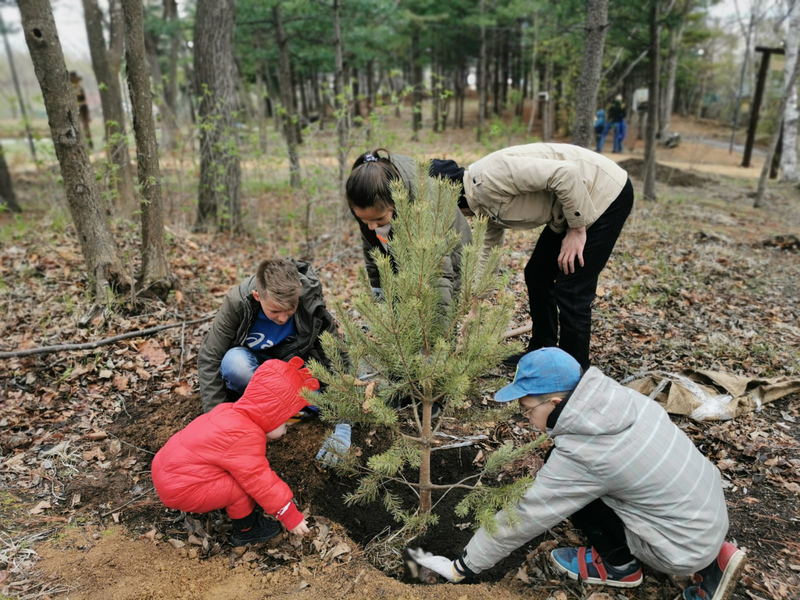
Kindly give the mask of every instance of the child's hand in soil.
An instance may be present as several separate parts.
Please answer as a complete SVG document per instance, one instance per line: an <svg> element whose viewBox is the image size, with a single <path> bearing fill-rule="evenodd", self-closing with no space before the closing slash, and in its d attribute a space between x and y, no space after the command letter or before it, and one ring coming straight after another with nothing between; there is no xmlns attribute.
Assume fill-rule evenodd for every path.
<svg viewBox="0 0 800 600"><path fill-rule="evenodd" d="M304 535L310 533L310 530L305 519L289 532L295 535Z"/></svg>

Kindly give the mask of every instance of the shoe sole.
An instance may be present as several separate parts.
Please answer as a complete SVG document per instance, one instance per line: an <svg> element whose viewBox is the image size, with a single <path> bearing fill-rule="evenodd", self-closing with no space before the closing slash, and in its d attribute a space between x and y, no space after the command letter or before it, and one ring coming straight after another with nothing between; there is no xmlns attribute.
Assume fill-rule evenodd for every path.
<svg viewBox="0 0 800 600"><path fill-rule="evenodd" d="M732 594L736 584L746 564L746 556L745 552L741 550L737 550L730 559L724 571L718 587L714 595L710 600L728 600Z"/></svg>
<svg viewBox="0 0 800 600"><path fill-rule="evenodd" d="M608 579L604 581L600 579L590 577L582 580L579 575L574 573L562 565L555 559L551 553L550 555L551 561L560 572L567 575L570 579L588 584L597 585L601 585L620 588L632 588L637 587L642 583L643 578L638 579L637 581L627 582L617 581ZM716 598L712 600L717 600Z"/></svg>

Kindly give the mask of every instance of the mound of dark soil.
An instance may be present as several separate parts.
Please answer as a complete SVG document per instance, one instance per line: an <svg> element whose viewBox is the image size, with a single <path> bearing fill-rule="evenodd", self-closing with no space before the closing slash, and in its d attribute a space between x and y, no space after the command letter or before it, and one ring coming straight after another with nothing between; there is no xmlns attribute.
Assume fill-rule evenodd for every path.
<svg viewBox="0 0 800 600"><path fill-rule="evenodd" d="M687 187L702 187L714 181L710 178L693 173L687 172L677 168L657 163L656 168L656 180L661 183L674 186ZM642 179L644 174L644 163L643 159L631 158L618 163L620 167L627 171L629 176L633 178Z"/></svg>
<svg viewBox="0 0 800 600"><path fill-rule="evenodd" d="M321 446L329 429L323 422L300 423L286 437L268 446L268 458L274 470L289 484L301 506L309 505L312 515L317 514L342 524L351 538L363 547L381 533L401 527L383 507L382 500L366 506L347 506L344 501L345 495L354 491L358 485L358 478L343 477L332 471L324 471L313 458ZM455 489L443 495L434 493L435 512L440 522L414 543L433 553L454 558L459 555L474 533L470 519L455 516L455 508L468 491L461 489ZM473 447L434 451L432 458L432 469L435 484L455 483L468 476L476 474L478 469L473 462L479 450ZM386 431L370 431L355 427L353 431L353 445L361 455L362 460L387 448L390 442ZM498 580L517 570L524 561L526 554L543 540L536 538L480 576L484 580ZM398 483L389 489L402 500L404 508L411 509L417 504L417 498L410 487ZM418 471L409 469L402 474L411 482L418 480Z"/></svg>

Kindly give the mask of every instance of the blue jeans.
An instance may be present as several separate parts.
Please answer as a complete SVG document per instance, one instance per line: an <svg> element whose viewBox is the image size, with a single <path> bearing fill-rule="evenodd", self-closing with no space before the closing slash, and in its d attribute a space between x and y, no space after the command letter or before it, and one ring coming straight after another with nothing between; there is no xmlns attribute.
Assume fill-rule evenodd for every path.
<svg viewBox="0 0 800 600"><path fill-rule="evenodd" d="M602 152L608 132L613 129L613 152L617 153L622 151L622 142L624 139L624 121L620 122L606 122L604 129L597 139L597 145L596 150L599 154Z"/></svg>
<svg viewBox="0 0 800 600"><path fill-rule="evenodd" d="M258 358L256 354L247 348L242 346L237 346L228 350L221 361L220 369L220 373L227 388L239 394L243 394L253 375L263 361Z"/></svg>

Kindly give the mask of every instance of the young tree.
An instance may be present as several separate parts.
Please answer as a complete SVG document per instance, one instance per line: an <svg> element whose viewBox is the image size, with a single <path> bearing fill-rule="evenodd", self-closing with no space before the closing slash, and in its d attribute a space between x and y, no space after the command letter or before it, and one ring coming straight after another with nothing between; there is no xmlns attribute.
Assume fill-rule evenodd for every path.
<svg viewBox="0 0 800 600"><path fill-rule="evenodd" d="M109 299L111 290L122 291L131 287L131 279L119 260L106 210L103 206L86 149L83 143L77 107L52 13L49 0L27 0L19 5L25 37L45 104L55 150L59 163L67 199L89 273L94 285L93 293L101 301Z"/></svg>
<svg viewBox="0 0 800 600"><path fill-rule="evenodd" d="M594 139L593 126L603 58L603 53L608 22L608 0L589 0L586 27L583 57L577 100L575 128L573 134L573 144L588 148Z"/></svg>
<svg viewBox="0 0 800 600"><path fill-rule="evenodd" d="M440 180L429 181L427 165L422 165L418 179L418 197L412 204L402 183L392 189L396 210L388 257L376 252L373 256L381 276L384 300L374 300L364 270L361 274L361 289L352 303L364 322L343 318L344 340L327 335L322 338L328 357L350 356L351 367L338 357L331 371L316 361L311 364L312 373L328 386L315 400L330 421L387 427L395 440L387 451L371 457L363 467L356 466L357 459L350 455L343 468L363 475L356 491L347 498L347 502L375 502L380 495L386 508L413 531L434 522L432 493L467 486L464 481L440 484L430 459L434 438L443 421L432 418L434 404L441 405L443 414L466 413L467 397L476 391L478 378L516 349L514 344L503 344L503 334L512 314L513 302L509 295L502 296L496 305L478 300L496 286L495 270L501 253L496 248L482 266L481 253L487 221L477 221L472 244L462 248L462 285L446 313L439 303L443 261L457 244L457 234L449 229L455 215L458 193L453 185ZM402 505L386 484L401 482L411 486L419 496L419 506L409 508ZM469 502L470 507L502 504L514 495L477 493ZM401 422L392 404L402 398L411 403L412 424ZM360 364L377 373L377 380L367 385L354 377ZM420 470L417 482L407 482L400 474L406 466ZM339 303L338 314L345 315L344 307ZM474 319L467 315L474 306Z"/></svg>
<svg viewBox="0 0 800 600"><path fill-rule="evenodd" d="M123 35L122 26L112 29L110 47L107 48L103 33L103 15L96 0L83 0L84 15L93 69L98 83L106 133L106 139L109 156L116 169L115 177L119 206L126 212L133 211L136 203L129 153L122 99L119 81L119 72L121 56L109 56L117 51L121 52ZM113 13L117 8L113 0L109 9Z"/></svg>
<svg viewBox="0 0 800 600"><path fill-rule="evenodd" d="M21 208L17 202L13 187L11 178L2 144L0 144L0 212L7 210L13 213L17 213L21 212Z"/></svg>
<svg viewBox="0 0 800 600"><path fill-rule="evenodd" d="M165 251L160 169L158 159L158 146L152 112L152 97L145 56L142 5L140 0L121 0L125 19L125 37L127 76L137 151L138 176L142 199L140 205L142 225L142 264L138 283L141 290L164 300L176 283L174 275L170 272Z"/></svg>
<svg viewBox="0 0 800 600"><path fill-rule="evenodd" d="M241 168L233 134L235 127L237 100L235 80L237 71L234 61L234 46L235 0L198 0L195 25L194 48L195 90L200 99L199 111L201 164L200 171L197 229L204 230L211 224L235 231L241 229L241 202L240 198Z"/></svg>

